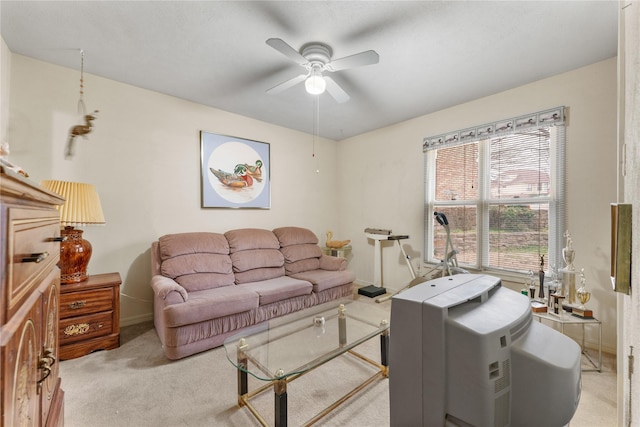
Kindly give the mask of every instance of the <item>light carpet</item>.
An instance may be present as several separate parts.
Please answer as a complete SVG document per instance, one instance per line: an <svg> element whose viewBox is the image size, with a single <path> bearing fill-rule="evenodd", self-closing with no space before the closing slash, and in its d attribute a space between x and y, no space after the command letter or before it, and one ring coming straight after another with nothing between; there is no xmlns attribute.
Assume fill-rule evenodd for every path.
<svg viewBox="0 0 640 427"><path fill-rule="evenodd" d="M123 339L119 349L96 352L81 358L60 362L62 385L65 392L65 427L164 426L260 426L247 408L237 406L237 373L222 347L177 361L169 361L163 355L159 340L151 324L136 326L137 333ZM350 355L346 355L333 360L288 384L288 418L290 426L301 425L329 405L375 373L375 369ZM322 420L316 425L385 426L389 424L388 394L388 380L382 378L372 384ZM274 423L273 392L267 391L251 401L269 423ZM375 338L357 348L360 353L379 361L380 342ZM258 388L262 382L249 376L249 390Z"/></svg>
<svg viewBox="0 0 640 427"><path fill-rule="evenodd" d="M112 350L96 352L80 358L61 362L60 370L65 397L65 427L176 426L260 426L247 408L237 407L237 372L227 359L225 350L221 347L177 361L170 361L165 358L158 338L151 322L123 328L120 348ZM347 355L340 357L288 384L289 426L299 426L374 373L371 367ZM571 423L571 427L616 427L616 376L613 356L605 356L603 372L583 372L583 390L579 408ZM389 397L388 380L384 379L375 382L320 421L317 425L366 427L389 426ZM273 393L269 390L252 401L269 423L273 423ZM372 339L356 349L363 354L379 362L379 339ZM250 377L250 390L262 383ZM535 405L536 397L531 395L531 404Z"/></svg>

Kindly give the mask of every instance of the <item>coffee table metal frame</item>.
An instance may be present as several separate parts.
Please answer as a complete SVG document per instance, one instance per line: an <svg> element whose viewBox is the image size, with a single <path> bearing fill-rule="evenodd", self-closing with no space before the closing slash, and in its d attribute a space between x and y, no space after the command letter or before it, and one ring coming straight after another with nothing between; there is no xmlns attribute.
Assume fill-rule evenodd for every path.
<svg viewBox="0 0 640 427"><path fill-rule="evenodd" d="M264 426L268 426L267 422L249 400L273 387L274 393L274 422L276 427L287 427L287 384L320 366L346 353L377 368L376 373L338 399L303 425L309 426L315 423L377 379L388 378L389 333L389 321L383 317L379 319L379 324L373 325L372 320L359 317L349 317L354 300L344 300L338 302L324 304L306 312L309 318L306 325L292 330L286 330L280 334L276 333L274 339L270 336L266 345L277 345L278 340L295 333L308 333L307 328L323 328L326 316L332 325L338 324L338 339L333 348L327 352L311 360L301 361L301 365L286 372L280 368L274 372L262 362L253 356L248 340L268 330L265 326L250 328L225 340L226 357L237 367L238 396L238 405L247 407L256 419ZM377 362L353 350L357 346L375 337L380 336L381 363ZM347 334L351 331L348 327L349 321L362 322L374 327L369 332L350 341L346 340ZM264 385L254 390L249 391L248 374L264 382ZM277 331L290 325L286 317L279 319L279 326L268 331ZM301 315L289 315L294 319L292 323L302 321ZM250 364L254 366L254 370L250 370ZM326 310L332 305L331 311Z"/></svg>

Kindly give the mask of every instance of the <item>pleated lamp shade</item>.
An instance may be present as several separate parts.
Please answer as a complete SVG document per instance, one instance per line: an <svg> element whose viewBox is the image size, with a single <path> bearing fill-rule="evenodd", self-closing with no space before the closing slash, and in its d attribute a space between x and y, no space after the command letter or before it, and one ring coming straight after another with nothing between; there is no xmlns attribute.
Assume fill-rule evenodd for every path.
<svg viewBox="0 0 640 427"><path fill-rule="evenodd" d="M42 186L62 196L66 201L63 205L58 207L61 219L61 225L68 226L80 226L98 224L105 224L105 220L102 209L100 199L93 185L82 183L64 181L46 180L41 183Z"/></svg>
<svg viewBox="0 0 640 427"><path fill-rule="evenodd" d="M83 231L73 228L77 226L95 225L106 224L99 197L93 185L73 182L50 180L40 182L43 187L62 196L66 200L63 205L57 207L60 212L61 225L65 227L61 230L60 259L58 266L61 271L61 283L65 284L82 282L88 279L87 269L92 253L92 247L89 241L82 238Z"/></svg>

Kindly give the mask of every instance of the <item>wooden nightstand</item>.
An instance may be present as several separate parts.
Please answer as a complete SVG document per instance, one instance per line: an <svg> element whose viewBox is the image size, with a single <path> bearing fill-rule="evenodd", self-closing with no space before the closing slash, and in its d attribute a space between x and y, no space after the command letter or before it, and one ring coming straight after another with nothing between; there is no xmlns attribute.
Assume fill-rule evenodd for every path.
<svg viewBox="0 0 640 427"><path fill-rule="evenodd" d="M121 280L119 273L109 273L105 274L93 275L83 282L61 285L60 294L60 320L59 324L60 360L66 360L83 356L97 350L105 350L119 347L119 337L120 333L119 322L120 301L119 297Z"/></svg>

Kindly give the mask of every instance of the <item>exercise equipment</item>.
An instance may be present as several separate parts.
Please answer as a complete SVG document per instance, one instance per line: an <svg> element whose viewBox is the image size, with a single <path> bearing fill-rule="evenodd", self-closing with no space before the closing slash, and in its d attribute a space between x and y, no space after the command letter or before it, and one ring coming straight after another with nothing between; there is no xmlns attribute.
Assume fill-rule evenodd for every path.
<svg viewBox="0 0 640 427"><path fill-rule="evenodd" d="M445 253L445 258L439 263L421 276L417 276L408 256L398 239L398 244L409 268L412 279L408 285L395 292L376 299L375 302L380 303L389 300L395 295L414 286L437 277L443 277L458 274L468 274L468 272L458 266L457 255L458 251L454 247L451 238L448 220L445 214L440 212L434 212L434 217L439 224L444 227L446 232ZM439 275L435 274L431 275L431 273L439 269L441 271ZM408 236L403 237L408 239Z"/></svg>
<svg viewBox="0 0 640 427"><path fill-rule="evenodd" d="M386 290L382 285L382 249L381 242L385 240L396 240L406 259L407 256L399 240L409 239L409 235L391 235L392 231L386 229L366 228L365 231L367 238L374 240L374 281L373 285L363 287L358 290L358 293L370 297L374 297L385 294ZM409 264L413 276L416 276L412 268Z"/></svg>

